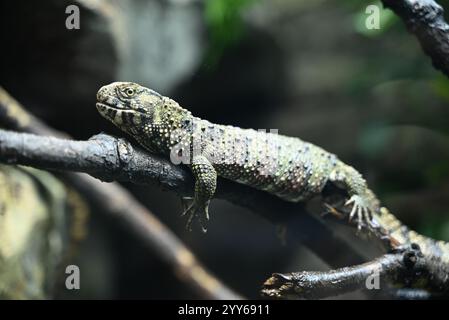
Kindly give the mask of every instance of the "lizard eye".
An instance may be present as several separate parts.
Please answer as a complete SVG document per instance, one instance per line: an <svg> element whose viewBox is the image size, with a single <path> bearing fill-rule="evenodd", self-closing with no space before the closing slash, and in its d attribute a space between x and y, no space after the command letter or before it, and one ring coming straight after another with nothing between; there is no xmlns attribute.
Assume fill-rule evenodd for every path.
<svg viewBox="0 0 449 320"><path fill-rule="evenodd" d="M125 91L126 95L130 97L134 95L135 94L135 90L131 88L127 88Z"/></svg>

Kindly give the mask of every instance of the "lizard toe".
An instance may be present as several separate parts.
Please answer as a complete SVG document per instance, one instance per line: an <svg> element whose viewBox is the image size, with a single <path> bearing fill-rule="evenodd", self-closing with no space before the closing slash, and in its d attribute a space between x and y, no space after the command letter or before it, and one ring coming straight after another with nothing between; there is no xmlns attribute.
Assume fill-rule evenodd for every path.
<svg viewBox="0 0 449 320"><path fill-rule="evenodd" d="M207 222L209 219L208 209L208 205L198 205L194 200L187 209L182 212L181 216L187 216L186 229L189 231L193 230L192 229L192 225L194 220L198 220L198 222L201 228L202 232L207 232Z"/></svg>

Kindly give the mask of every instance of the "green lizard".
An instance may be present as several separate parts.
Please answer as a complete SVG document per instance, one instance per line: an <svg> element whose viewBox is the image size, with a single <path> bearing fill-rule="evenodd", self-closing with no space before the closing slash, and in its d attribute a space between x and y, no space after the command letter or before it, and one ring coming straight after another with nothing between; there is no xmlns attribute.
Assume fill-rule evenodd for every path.
<svg viewBox="0 0 449 320"><path fill-rule="evenodd" d="M132 136L147 150L169 156L174 161L181 161L189 166L195 178L195 194L192 202L185 212L190 216L188 225L194 217L198 217L204 230L208 214L208 207L216 188L217 175L241 183L269 192L285 200L294 202L307 200L321 192L328 180L344 188L350 197L345 205L352 205L349 219L357 218L359 230L363 225L369 225L373 214L379 211L379 201L369 189L363 177L352 167L342 162L334 155L317 146L299 139L262 131L214 124L193 116L188 110L182 108L174 101L138 84L123 82L116 82L101 88L97 94L97 108L101 115Z"/></svg>
<svg viewBox="0 0 449 320"><path fill-rule="evenodd" d="M195 189L193 201L183 213L189 215L188 227L196 216L199 219L204 232L208 216L208 207L216 189L217 175L268 192L285 200L294 202L307 200L321 193L326 183L331 182L347 190L349 198L345 205L352 206L349 216L350 220L356 217L358 229L365 227L382 228L396 242L396 246L417 243L421 248L422 252L442 261L449 267L449 244L422 236L404 226L386 208L380 207L380 202L367 185L361 174L352 167L342 162L334 155L313 144L291 137L249 129L214 124L193 116L188 110L184 109L171 99L163 96L152 90L131 82L116 82L100 88L97 94L97 108L101 115L132 136L147 150L167 156L176 163L185 163L193 173L195 180Z"/></svg>

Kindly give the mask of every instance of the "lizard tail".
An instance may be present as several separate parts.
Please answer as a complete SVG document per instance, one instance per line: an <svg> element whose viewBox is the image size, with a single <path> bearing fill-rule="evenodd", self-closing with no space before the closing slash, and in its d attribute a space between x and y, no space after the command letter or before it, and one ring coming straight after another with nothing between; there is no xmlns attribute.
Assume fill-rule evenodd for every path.
<svg viewBox="0 0 449 320"><path fill-rule="evenodd" d="M376 217L381 227L386 230L390 237L401 246L402 245L408 245L413 243L418 244L423 254L432 258L440 262L444 265L446 270L449 270L449 243L444 241L438 241L422 235L410 229L401 222L392 214L391 214L387 208L383 207L380 210L380 215Z"/></svg>

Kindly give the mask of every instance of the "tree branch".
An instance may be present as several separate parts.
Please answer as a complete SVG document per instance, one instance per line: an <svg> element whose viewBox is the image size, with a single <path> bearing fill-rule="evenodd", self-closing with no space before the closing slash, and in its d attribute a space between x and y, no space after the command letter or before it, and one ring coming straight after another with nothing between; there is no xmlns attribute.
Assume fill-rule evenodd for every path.
<svg viewBox="0 0 449 320"><path fill-rule="evenodd" d="M449 77L449 25L444 19L444 9L436 2L432 0L382 0L384 6L394 11L403 21L406 25L408 30L417 37L425 53L430 56L434 67L442 72Z"/></svg>
<svg viewBox="0 0 449 320"><path fill-rule="evenodd" d="M428 266L431 262L426 259L421 252L419 246L411 245L406 248L400 249L393 253L386 254L369 262L355 266L342 268L325 272L311 272L307 271L284 274L275 273L265 283L261 291L263 295L278 298L287 298L292 296L297 298L312 299L318 299L350 292L359 289L378 290L382 288L389 287L393 284L399 284L411 287L424 283L435 282L434 275L430 271L433 266ZM447 294L447 279L439 279L446 282L446 288L439 292L438 295ZM430 298L424 293L420 292L422 298ZM416 296L411 296L411 298L416 298Z"/></svg>
<svg viewBox="0 0 449 320"><path fill-rule="evenodd" d="M164 189L173 191L182 196L191 195L193 188L193 179L190 173L183 167L175 165L169 161L154 155L150 155L139 148L135 148L126 139L117 138L104 134L97 135L86 141L76 141L0 130L0 162L27 165L48 170L65 170L83 172L104 181L120 181L156 185ZM260 191L245 186L219 179L219 186L216 197L230 201L241 206L247 207L256 212L260 213L274 223L283 223L287 224L293 235L326 261L332 265L340 266L351 261L364 261L362 257L335 235L335 232L305 212L304 205L286 202ZM323 245L330 242L345 251L325 250Z"/></svg>

